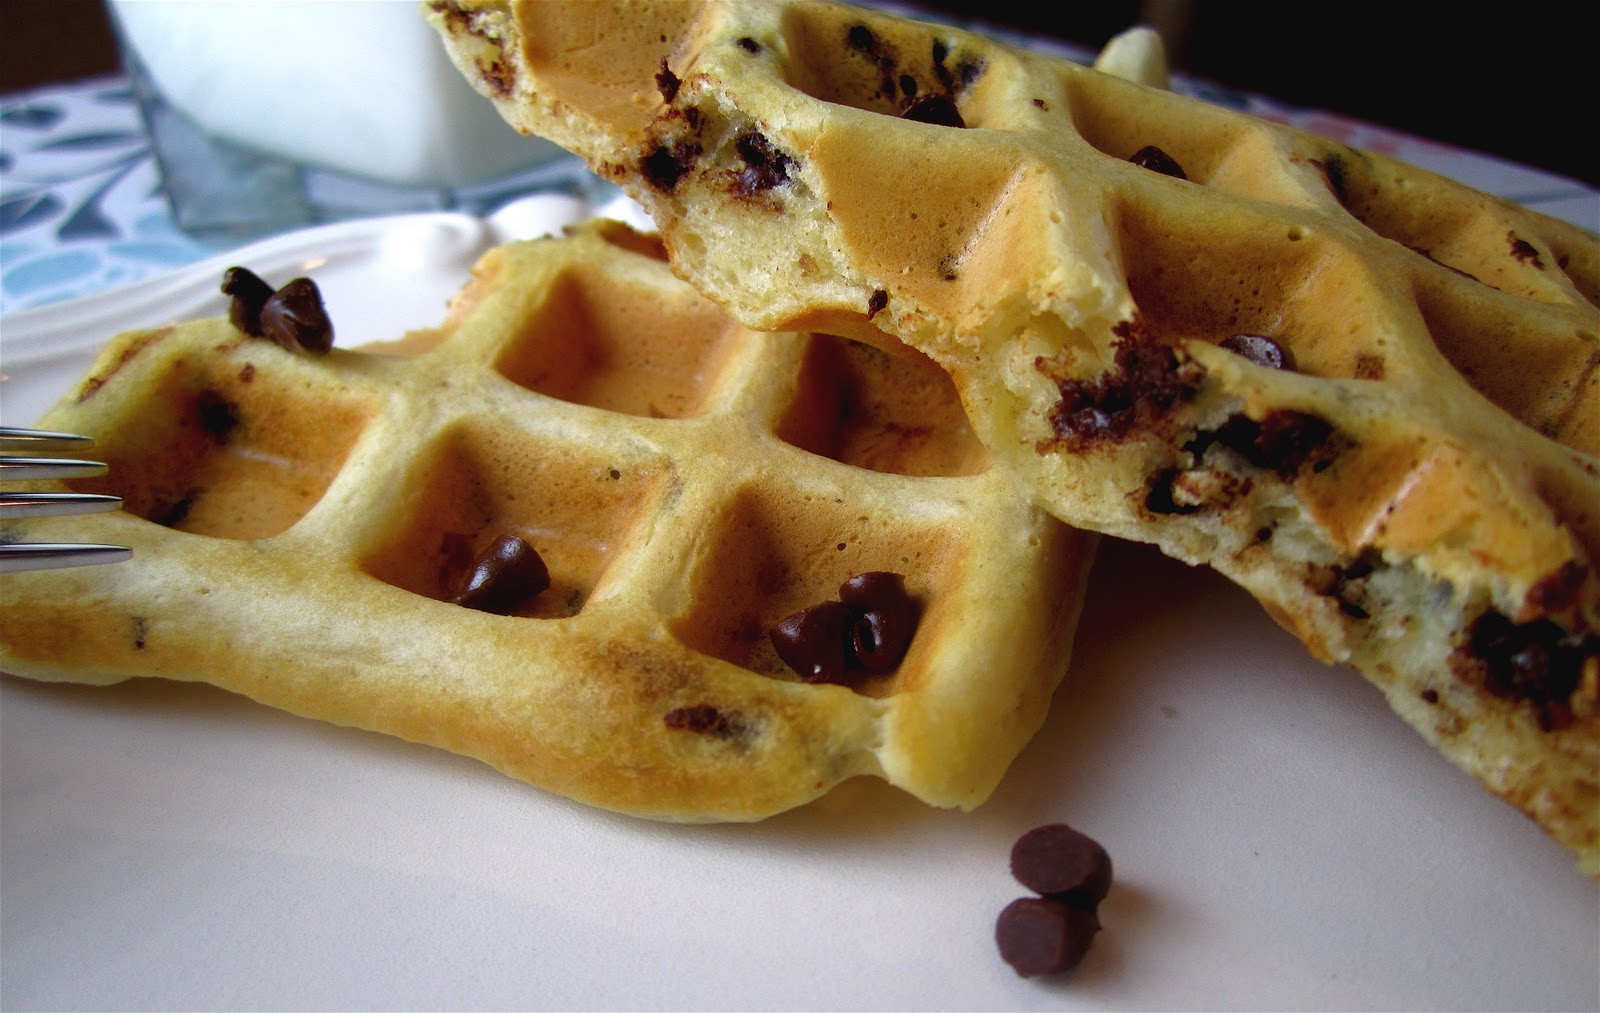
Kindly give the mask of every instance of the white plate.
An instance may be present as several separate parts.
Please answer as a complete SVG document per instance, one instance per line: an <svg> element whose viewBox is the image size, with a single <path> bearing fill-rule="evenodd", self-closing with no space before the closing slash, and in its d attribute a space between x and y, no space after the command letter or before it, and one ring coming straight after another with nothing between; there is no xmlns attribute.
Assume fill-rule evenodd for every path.
<svg viewBox="0 0 1600 1013"><path fill-rule="evenodd" d="M651 824L579 807L450 754L288 716L206 687L144 682L100 689L0 680L0 1008L1463 1008L1596 1009L1600 896L1564 850L1421 743L1352 671L1317 666L1244 595L1208 571L1186 569L1143 547L1106 544L1095 572L1073 669L1044 728L990 802L972 815L931 810L875 782L853 782L816 804L758 825L690 828ZM441 214L327 227L261 244L140 287L4 319L3 419L25 425L63 391L113 330L223 311L215 287L223 267L239 262L277 281L305 270L322 284L342 344L389 337L435 322L475 256L491 242L576 221L588 208L545 197L484 222ZM1103 841L1114 858L1118 880L1100 913L1105 927L1083 966L1061 981L1020 980L997 956L991 937L995 914L1022 891L1008 876L1009 844L1032 825L1066 820Z"/></svg>

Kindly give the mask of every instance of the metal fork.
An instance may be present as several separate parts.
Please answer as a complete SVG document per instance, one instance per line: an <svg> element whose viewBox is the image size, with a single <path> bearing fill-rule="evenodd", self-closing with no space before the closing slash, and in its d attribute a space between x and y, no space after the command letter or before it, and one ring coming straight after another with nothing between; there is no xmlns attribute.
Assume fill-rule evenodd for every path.
<svg viewBox="0 0 1600 1013"><path fill-rule="evenodd" d="M65 457L43 456L61 452L77 452L92 446L92 439L79 435L0 426L0 481L86 477L106 473L105 463ZM131 558L132 552L129 547L81 543L29 543L0 541L0 573L117 562ZM51 492L22 492L0 491L0 520L109 511L119 508L122 498L109 495Z"/></svg>

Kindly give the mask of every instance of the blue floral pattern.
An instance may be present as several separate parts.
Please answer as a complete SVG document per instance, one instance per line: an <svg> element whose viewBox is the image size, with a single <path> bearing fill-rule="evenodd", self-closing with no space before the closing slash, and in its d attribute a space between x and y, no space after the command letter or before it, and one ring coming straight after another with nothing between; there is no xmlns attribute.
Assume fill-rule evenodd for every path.
<svg viewBox="0 0 1600 1013"><path fill-rule="evenodd" d="M132 93L122 78L104 78L7 97L0 105L0 315L131 283L205 257L216 250L177 231L161 189L159 173Z"/></svg>

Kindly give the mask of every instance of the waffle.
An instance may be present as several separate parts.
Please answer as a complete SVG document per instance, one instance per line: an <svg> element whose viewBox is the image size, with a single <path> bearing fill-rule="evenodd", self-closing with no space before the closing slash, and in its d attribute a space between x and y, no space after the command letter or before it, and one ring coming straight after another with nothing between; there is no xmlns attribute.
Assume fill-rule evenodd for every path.
<svg viewBox="0 0 1600 1013"><path fill-rule="evenodd" d="M310 355L247 336L224 317L120 335L42 425L94 436L109 473L71 488L124 496L124 512L37 520L5 534L41 541L100 541L133 546L130 563L0 577L0 669L32 679L107 684L141 676L208 682L291 712L443 747L581 802L642 816L679 821L752 820L804 803L855 775L876 775L937 806L972 807L984 799L1040 723L1064 670L1094 541L1039 511L973 437L947 377L928 361L818 334L753 335L671 275L653 241L609 222L487 252L442 324L388 345ZM838 597L852 576L895 572L917 610L913 636L896 665L809 682L780 659L769 631L787 617ZM505 534L521 537L546 565L548 587L499 614L458 604L474 557Z"/></svg>
<svg viewBox="0 0 1600 1013"><path fill-rule="evenodd" d="M675 270L746 325L760 330L815 329L918 349L950 373L980 440L1056 516L1085 529L1154 543L1181 560L1211 565L1247 589L1319 659L1354 664L1418 732L1600 872L1600 457L1600 246L1593 235L1376 154L949 28L823 2L712 2L689 4L430 3L427 9L459 68L516 128L560 142L640 201L658 224Z"/></svg>

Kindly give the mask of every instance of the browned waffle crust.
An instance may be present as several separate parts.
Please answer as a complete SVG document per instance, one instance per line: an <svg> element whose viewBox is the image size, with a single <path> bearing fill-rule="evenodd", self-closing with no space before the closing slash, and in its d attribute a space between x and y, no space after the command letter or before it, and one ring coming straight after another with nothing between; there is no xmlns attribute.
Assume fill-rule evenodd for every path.
<svg viewBox="0 0 1600 1013"><path fill-rule="evenodd" d="M949 379L928 361L824 336L751 334L675 278L642 237L612 225L490 251L443 325L381 351L296 355L215 319L120 336L44 425L93 435L110 473L76 486L125 496L125 513L33 520L3 536L132 545L130 563L0 577L0 670L31 678L107 684L139 676L209 682L296 713L447 747L581 802L669 820L754 819L802 803L852 775L877 775L936 805L969 807L983 801L1040 722L1065 666L1093 542L1034 507L967 429ZM842 581L865 570L901 573L922 617L900 666L851 686L803 682L778 659L767 631L787 614L838 596ZM504 533L522 535L548 563L552 586L508 616L476 611L448 602L466 559Z"/></svg>
<svg viewBox="0 0 1600 1013"><path fill-rule="evenodd" d="M1055 515L1084 528L1154 542L1179 559L1209 563L1248 589L1318 657L1355 664L1422 735L1600 871L1600 461L1600 244L1588 233L1377 155L947 28L821 2L664 3L430 3L430 14L464 73L516 127L563 143L642 202L658 223L676 271L752 328L821 330L916 347L950 372L980 439Z"/></svg>

